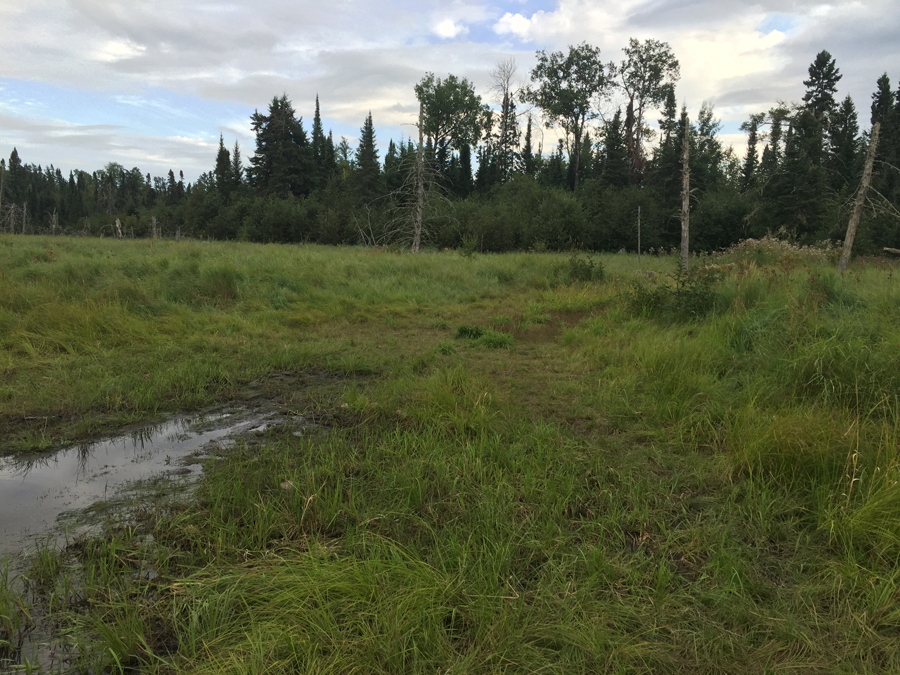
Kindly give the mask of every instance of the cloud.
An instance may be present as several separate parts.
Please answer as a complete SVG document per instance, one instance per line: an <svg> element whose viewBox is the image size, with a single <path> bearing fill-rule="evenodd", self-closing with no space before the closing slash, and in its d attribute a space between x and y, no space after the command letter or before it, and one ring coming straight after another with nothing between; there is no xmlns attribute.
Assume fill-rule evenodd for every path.
<svg viewBox="0 0 900 675"><path fill-rule="evenodd" d="M288 93L308 125L316 94L320 95L323 117L336 134L355 138L367 112L371 109L380 141L411 134L416 108L413 86L427 71L468 77L484 95L492 67L504 57L515 56L524 76L532 68L535 49L561 50L585 40L602 48L603 59L617 61L629 37L668 40L683 66L677 95L694 113L705 98L715 102L719 113L730 125L781 100L800 100L808 65L822 48L832 52L843 75L839 95L853 94L862 119L877 77L887 70L897 83L900 58L900 15L893 0L869 0L827 5L815 0L753 0L617 0L400 0L299 3L294 0L214 0L135 2L131 0L0 0L0 79L43 86L24 97L15 86L4 92L0 113L19 120L16 127L0 127L0 154L27 142L34 161L62 163L61 157L72 158L76 167L100 160L101 153L135 152L131 165L144 157L171 157L178 168L208 170L213 158L202 159L186 139L216 140L221 129L242 140L250 138L248 117L254 106L263 109L275 94ZM36 124L62 124L61 119L89 131L52 133L43 139L21 127L27 119ZM76 161L73 136L97 138L97 151L85 151L83 163ZM166 152L150 152L155 142Z"/></svg>
<svg viewBox="0 0 900 675"><path fill-rule="evenodd" d="M437 36L446 39L452 39L468 32L468 28L461 23L456 22L451 19L443 19L434 26L433 31Z"/></svg>

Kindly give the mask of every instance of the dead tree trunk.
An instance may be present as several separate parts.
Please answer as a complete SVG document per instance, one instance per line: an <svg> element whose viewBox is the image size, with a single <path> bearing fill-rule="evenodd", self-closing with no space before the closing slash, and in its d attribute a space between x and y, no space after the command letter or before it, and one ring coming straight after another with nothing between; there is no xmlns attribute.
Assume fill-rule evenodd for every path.
<svg viewBox="0 0 900 675"><path fill-rule="evenodd" d="M23 205L22 229L22 235L26 234L27 218L27 202L24 202Z"/></svg>
<svg viewBox="0 0 900 675"><path fill-rule="evenodd" d="M690 142L690 127L689 120L685 117L685 130L683 154L683 175L682 198L681 223L681 251L682 267L684 271L688 271L689 261L689 228L690 214L689 210L690 206L690 171L689 164Z"/></svg>
<svg viewBox="0 0 900 675"><path fill-rule="evenodd" d="M4 189L5 177L5 166L0 165L0 232L2 232L3 213L3 209L2 207L3 201L2 201ZM14 234L14 228L13 231Z"/></svg>
<svg viewBox="0 0 900 675"><path fill-rule="evenodd" d="M871 139L866 158L863 174L856 198L846 234L839 263L839 270L841 274L845 273L848 265L854 240L869 186L871 181L874 159L880 131L880 122L876 122L873 127Z"/></svg>
<svg viewBox="0 0 900 675"><path fill-rule="evenodd" d="M412 245L412 251L417 254L420 248L424 215L425 195L424 146L423 130L424 122L424 104L420 102L420 107L418 127L419 131L419 141L416 158L416 188L417 192Z"/></svg>
<svg viewBox="0 0 900 675"><path fill-rule="evenodd" d="M638 260L639 268L641 261L641 206L638 206L637 231L637 248Z"/></svg>
<svg viewBox="0 0 900 675"><path fill-rule="evenodd" d="M157 220L155 216L151 216L151 239L159 239L157 225Z"/></svg>

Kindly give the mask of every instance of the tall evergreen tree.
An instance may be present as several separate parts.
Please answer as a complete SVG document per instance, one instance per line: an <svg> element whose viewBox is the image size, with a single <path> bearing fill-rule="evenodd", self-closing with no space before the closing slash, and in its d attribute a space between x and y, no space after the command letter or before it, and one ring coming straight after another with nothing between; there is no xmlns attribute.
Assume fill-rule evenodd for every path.
<svg viewBox="0 0 900 675"><path fill-rule="evenodd" d="M748 141L747 150L741 173L741 190L746 191L751 189L756 185L757 171L759 166L758 151L757 147L759 142L758 129L760 124L765 116L761 114L750 115L749 120L741 125L741 130L748 132Z"/></svg>
<svg viewBox="0 0 900 675"><path fill-rule="evenodd" d="M833 190L839 191L847 187L854 189L857 182L860 154L859 128L857 111L851 97L847 96L833 114L829 130L829 153L827 161L827 166L830 176L830 183Z"/></svg>
<svg viewBox="0 0 900 675"><path fill-rule="evenodd" d="M836 106L834 95L836 91L836 86L842 77L834 59L828 51L824 50L818 54L808 70L809 78L803 82L807 89L803 99L807 109L811 111L817 119L821 120L833 112Z"/></svg>
<svg viewBox="0 0 900 675"><path fill-rule="evenodd" d="M244 169L239 144L236 140L231 155L231 176L233 188L235 190L239 189L243 186L244 174Z"/></svg>
<svg viewBox="0 0 900 675"><path fill-rule="evenodd" d="M319 98L316 94L315 106L315 110L311 135L311 147L313 160L315 167L315 185L320 188L323 187L331 173L333 167L328 165L327 150L326 146L327 140L324 134L321 118Z"/></svg>
<svg viewBox="0 0 900 675"><path fill-rule="evenodd" d="M400 152L395 142L391 139L388 146L384 161L384 179L388 192L394 192L402 186L404 178L402 171Z"/></svg>
<svg viewBox="0 0 900 675"><path fill-rule="evenodd" d="M534 178L536 172L536 168L532 138L532 118L529 114L527 122L526 133L524 139L524 143L521 155L522 157L522 169L525 174Z"/></svg>
<svg viewBox="0 0 900 675"><path fill-rule="evenodd" d="M361 129L361 134L355 156L356 162L356 174L358 189L362 199L371 200L381 192L381 172L376 145L374 128L371 110L365 120L364 125Z"/></svg>
<svg viewBox="0 0 900 675"><path fill-rule="evenodd" d="M617 109L611 120L604 127L604 153L600 178L602 184L618 188L622 188L629 184L630 177L628 152L625 142L622 126L622 120L621 109Z"/></svg>
<svg viewBox="0 0 900 675"><path fill-rule="evenodd" d="M229 151L225 146L223 137L220 133L220 142L215 165L215 177L216 187L220 195L224 197L230 194L234 186L231 158Z"/></svg>
<svg viewBox="0 0 900 675"><path fill-rule="evenodd" d="M251 183L262 196L300 196L308 194L314 186L314 176L311 152L302 121L295 116L295 111L286 95L273 98L266 115L256 112L251 117L251 127L256 135L256 153L250 160L251 166L248 170Z"/></svg>
<svg viewBox="0 0 900 675"><path fill-rule="evenodd" d="M811 109L803 108L792 118L786 139L783 163L767 185L763 193L773 227L783 226L807 239L819 234L825 209L825 198L827 187L827 176L823 168L821 136L821 124Z"/></svg>

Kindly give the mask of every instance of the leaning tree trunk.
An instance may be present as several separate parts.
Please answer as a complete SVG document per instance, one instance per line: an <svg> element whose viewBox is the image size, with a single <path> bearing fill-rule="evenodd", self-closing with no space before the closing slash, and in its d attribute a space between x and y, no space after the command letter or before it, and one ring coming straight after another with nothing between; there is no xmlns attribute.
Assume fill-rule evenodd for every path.
<svg viewBox="0 0 900 675"><path fill-rule="evenodd" d="M853 244L867 193L871 180L875 154L880 132L880 122L876 122L873 127L871 140L867 154L863 174L856 198L846 234L839 263L839 270L841 274L845 273L849 262Z"/></svg>
<svg viewBox="0 0 900 675"><path fill-rule="evenodd" d="M423 136L424 114L424 104L420 102L419 123L418 122L419 136L419 141L416 159L416 185L417 195L412 244L412 251L417 254L420 248L422 232L424 212L425 195L424 174L424 140Z"/></svg>
<svg viewBox="0 0 900 675"><path fill-rule="evenodd" d="M683 156L683 175L682 198L681 223L681 251L682 267L684 271L688 271L689 261L689 228L690 214L689 210L690 204L690 172L689 163L690 141L690 128L689 121L686 117L685 122L685 130Z"/></svg>

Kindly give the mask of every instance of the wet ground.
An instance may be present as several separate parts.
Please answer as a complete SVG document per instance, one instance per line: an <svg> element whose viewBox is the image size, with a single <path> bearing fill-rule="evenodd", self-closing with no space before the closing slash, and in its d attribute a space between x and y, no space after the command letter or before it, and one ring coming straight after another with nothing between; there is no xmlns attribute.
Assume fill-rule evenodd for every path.
<svg viewBox="0 0 900 675"><path fill-rule="evenodd" d="M298 434L317 426L304 418L277 410L252 411L237 408L209 411L193 416L176 416L156 425L140 427L94 443L72 447L46 454L0 458L0 558L33 549L34 540L63 539L74 536L87 521L79 516L99 503L115 501L120 494L140 481L163 478L170 479L173 486L183 485L201 472L202 459L241 440L262 436L272 427L290 425Z"/></svg>

